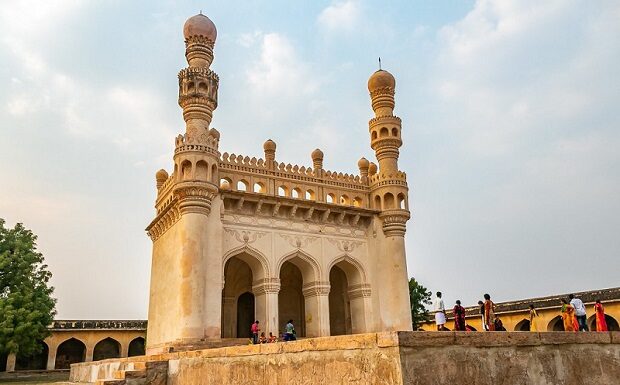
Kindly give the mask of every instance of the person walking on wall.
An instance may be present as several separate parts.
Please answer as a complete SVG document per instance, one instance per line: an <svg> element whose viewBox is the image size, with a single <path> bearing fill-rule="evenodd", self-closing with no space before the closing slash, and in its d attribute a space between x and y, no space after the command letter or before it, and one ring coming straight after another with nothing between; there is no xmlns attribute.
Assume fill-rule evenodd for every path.
<svg viewBox="0 0 620 385"><path fill-rule="evenodd" d="M455 305L453 309L454 317L454 330L457 331L466 331L465 320L465 308L461 306L461 301L457 300Z"/></svg>
<svg viewBox="0 0 620 385"><path fill-rule="evenodd" d="M484 300L485 298L484 307L484 316L486 324L486 331L495 331L495 321L494 304L491 300L490 294L484 294Z"/></svg>
<svg viewBox="0 0 620 385"><path fill-rule="evenodd" d="M296 335L292 319L287 322L287 323L285 327L285 335L284 340L287 341L292 341L296 340Z"/></svg>
<svg viewBox="0 0 620 385"><path fill-rule="evenodd" d="M257 320L255 320L251 327L252 339L253 344L258 344L259 340L259 331L260 333L259 321Z"/></svg>
<svg viewBox="0 0 620 385"><path fill-rule="evenodd" d="M436 292L436 298L434 302L434 308L436 312L435 315L435 319L437 327L437 331L442 331L446 330L445 326L446 320L445 306L443 301L441 292Z"/></svg>
<svg viewBox="0 0 620 385"><path fill-rule="evenodd" d="M586 310L585 306L581 300L581 299L577 298L572 294L569 295L570 303L574 307L575 311L575 315L577 319L579 327L579 331L589 331L587 324L587 319Z"/></svg>
<svg viewBox="0 0 620 385"><path fill-rule="evenodd" d="M573 306L568 303L566 299L562 298L561 300L562 306L561 310L564 329L564 331L577 331L578 329L577 323L575 319L574 310Z"/></svg>
<svg viewBox="0 0 620 385"><path fill-rule="evenodd" d="M601 332L608 331L604 310L604 308L599 299L597 299L594 308L595 308L596 324L596 331Z"/></svg>
<svg viewBox="0 0 620 385"><path fill-rule="evenodd" d="M480 309L481 318L482 322L482 327L483 331L488 331L485 318L485 311L484 302L482 301L478 301L478 305Z"/></svg>
<svg viewBox="0 0 620 385"><path fill-rule="evenodd" d="M529 325L530 325L529 329L531 332L535 332L539 331L538 324L538 315L536 310L533 304L530 304L529 307Z"/></svg>

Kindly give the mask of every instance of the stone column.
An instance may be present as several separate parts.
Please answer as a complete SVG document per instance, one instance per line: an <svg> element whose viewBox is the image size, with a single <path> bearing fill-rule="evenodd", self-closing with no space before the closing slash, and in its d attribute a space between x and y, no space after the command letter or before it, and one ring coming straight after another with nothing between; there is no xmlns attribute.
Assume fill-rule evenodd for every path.
<svg viewBox="0 0 620 385"><path fill-rule="evenodd" d="M329 301L330 282L313 282L307 285L304 285L303 293L305 300L305 311L306 337L313 337L330 336Z"/></svg>
<svg viewBox="0 0 620 385"><path fill-rule="evenodd" d="M13 372L15 371L16 359L16 354L14 353L10 353L7 358L6 365L6 372Z"/></svg>
<svg viewBox="0 0 620 385"><path fill-rule="evenodd" d="M268 278L255 283L253 286L253 292L255 296L255 318L262 323L261 329L264 331L267 337L271 331L275 337L279 337L278 322L279 318L278 307L278 295L280 288L280 278Z"/></svg>
<svg viewBox="0 0 620 385"><path fill-rule="evenodd" d="M348 289L348 296L350 305L351 321L352 333L355 334L364 333L369 331L369 324L366 322L371 320L372 316L369 312L371 307L370 304L371 292L369 284L360 284L358 285L350 286Z"/></svg>
<svg viewBox="0 0 620 385"><path fill-rule="evenodd" d="M94 349L94 345L90 343L89 342L86 346L85 361L83 362L89 362L93 361Z"/></svg>
<svg viewBox="0 0 620 385"><path fill-rule="evenodd" d="M236 325L236 319L235 321L236 314L235 310L236 298L233 296L228 296L222 298L222 338L230 338L237 337L235 325Z"/></svg>
<svg viewBox="0 0 620 385"><path fill-rule="evenodd" d="M55 369L55 365L57 349L57 345L55 344L48 343L48 357L46 366L46 370L53 370Z"/></svg>

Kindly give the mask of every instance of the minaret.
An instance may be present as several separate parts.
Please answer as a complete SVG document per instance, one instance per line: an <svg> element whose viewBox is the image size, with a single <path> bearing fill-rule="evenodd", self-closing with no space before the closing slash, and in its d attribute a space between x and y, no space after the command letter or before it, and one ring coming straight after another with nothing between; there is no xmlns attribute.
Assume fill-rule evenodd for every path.
<svg viewBox="0 0 620 385"><path fill-rule="evenodd" d="M405 173L398 170L399 149L402 145L401 132L401 119L393 114L395 89L395 78L388 72L380 69L369 78L368 85L375 117L369 121L369 129L371 140L371 147L375 152L379 166L375 173L376 166L369 173L369 182L371 193L372 207L380 211L379 217L383 234L377 238L377 274L382 286L379 293L380 316L383 330L412 330L404 237L406 230L406 223L410 217L408 206L408 190Z"/></svg>
<svg viewBox="0 0 620 385"><path fill-rule="evenodd" d="M221 325L221 292L206 289L207 282L221 282L221 244L210 240L221 238L221 225L219 215L211 215L212 208L219 214L220 199L219 194L219 132L210 126L213 112L217 108L218 75L209 68L213 60L213 50L217 34L215 24L205 15L200 14L187 19L183 29L188 67L181 70L178 75L179 87L179 104L182 109L185 123L185 134L176 136L174 158L174 171L170 177L161 169L156 176L158 195L156 203L157 215L147 230L153 241L153 248L148 327L149 340L147 350L153 352L166 347L197 341L206 338L219 338Z"/></svg>

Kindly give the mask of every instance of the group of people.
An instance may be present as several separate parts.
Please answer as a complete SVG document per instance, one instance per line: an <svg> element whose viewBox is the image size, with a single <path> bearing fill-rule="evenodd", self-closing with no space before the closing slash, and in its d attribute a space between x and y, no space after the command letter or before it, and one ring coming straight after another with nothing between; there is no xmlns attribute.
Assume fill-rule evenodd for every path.
<svg viewBox="0 0 620 385"><path fill-rule="evenodd" d="M261 332L259 319L255 321L251 326L251 334L252 336L251 343L254 344L273 343L278 342L278 338L271 333L273 332L269 332L269 336L266 336L264 332ZM287 322L285 326L285 332L282 337L284 341L292 341L296 340L296 332L293 323L292 319Z"/></svg>
<svg viewBox="0 0 620 385"><path fill-rule="evenodd" d="M564 328L565 331L588 331L586 308L582 301L571 293L568 300L562 299L562 306L561 310ZM484 294L484 301L478 301L483 327L485 331L506 331L500 318L495 315L495 306L489 294ZM438 332L448 330L445 325L447 320L445 307L441 292L437 292L434 304L435 312L435 320ZM461 301L457 300L453 309L454 319L454 331L475 331L472 327L466 324L465 317L466 313L465 308L461 305ZM604 308L600 301L596 300L595 306L596 326L596 331L606 331L608 330L605 318ZM529 305L529 330L534 332L540 330L538 326L538 314L533 304Z"/></svg>

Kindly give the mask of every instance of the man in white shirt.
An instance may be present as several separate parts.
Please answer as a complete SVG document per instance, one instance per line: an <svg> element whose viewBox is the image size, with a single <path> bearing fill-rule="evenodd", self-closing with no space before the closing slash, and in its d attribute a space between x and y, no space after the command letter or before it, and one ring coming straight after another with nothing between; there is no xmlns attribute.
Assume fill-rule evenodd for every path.
<svg viewBox="0 0 620 385"><path fill-rule="evenodd" d="M434 302L435 318L438 331L442 331L446 330L445 327L446 319L445 308L441 292L437 292L436 295L437 297Z"/></svg>
<svg viewBox="0 0 620 385"><path fill-rule="evenodd" d="M569 296L570 301L570 305L574 307L575 311L575 315L577 319L579 326L579 331L589 331L587 324L587 318L585 306L581 300L577 298L571 293Z"/></svg>

